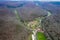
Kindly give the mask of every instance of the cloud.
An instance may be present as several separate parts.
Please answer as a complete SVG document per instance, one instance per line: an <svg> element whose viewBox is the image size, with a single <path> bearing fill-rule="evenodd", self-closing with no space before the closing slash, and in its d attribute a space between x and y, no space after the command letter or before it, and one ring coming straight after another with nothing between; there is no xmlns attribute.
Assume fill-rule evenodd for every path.
<svg viewBox="0 0 60 40"><path fill-rule="evenodd" d="M0 0L1 1L60 1L60 0Z"/></svg>

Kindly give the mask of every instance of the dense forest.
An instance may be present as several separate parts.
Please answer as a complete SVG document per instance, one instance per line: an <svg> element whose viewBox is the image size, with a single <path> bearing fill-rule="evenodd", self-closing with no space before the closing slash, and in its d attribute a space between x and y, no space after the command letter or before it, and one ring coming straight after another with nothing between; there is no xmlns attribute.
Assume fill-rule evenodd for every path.
<svg viewBox="0 0 60 40"><path fill-rule="evenodd" d="M3 3L1 1L0 10L0 40L32 40L31 35L34 34L34 33L37 29L38 33L37 35L36 33L37 36L35 40L60 40L60 15L59 11L60 13L60 8L58 7L53 6L55 5L50 5L50 3L44 2L39 3L39 7L37 4L37 6L32 2L23 3L25 4L24 7L23 5L24 4L19 5L18 3L19 6L16 6L16 3L15 6L12 5L15 3L12 2L11 4L8 2L6 3L5 1L6 6L1 4ZM8 5L11 5L14 7L11 8L12 7ZM46 5L43 4L47 3L46 4ZM20 6L23 6L23 7L22 7ZM42 33L39 33L40 32Z"/></svg>

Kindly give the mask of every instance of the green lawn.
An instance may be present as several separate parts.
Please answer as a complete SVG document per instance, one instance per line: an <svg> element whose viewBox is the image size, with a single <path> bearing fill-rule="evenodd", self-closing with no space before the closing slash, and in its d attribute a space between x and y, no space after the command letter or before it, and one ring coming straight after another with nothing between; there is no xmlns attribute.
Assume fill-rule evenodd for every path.
<svg viewBox="0 0 60 40"><path fill-rule="evenodd" d="M44 34L40 32L37 32L37 40L47 40Z"/></svg>

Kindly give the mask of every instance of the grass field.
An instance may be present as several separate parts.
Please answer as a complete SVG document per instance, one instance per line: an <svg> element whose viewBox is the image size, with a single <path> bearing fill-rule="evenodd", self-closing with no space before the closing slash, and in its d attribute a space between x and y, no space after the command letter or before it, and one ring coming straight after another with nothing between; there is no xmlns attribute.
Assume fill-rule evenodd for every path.
<svg viewBox="0 0 60 40"><path fill-rule="evenodd" d="M47 40L44 34L40 32L37 32L37 40Z"/></svg>

